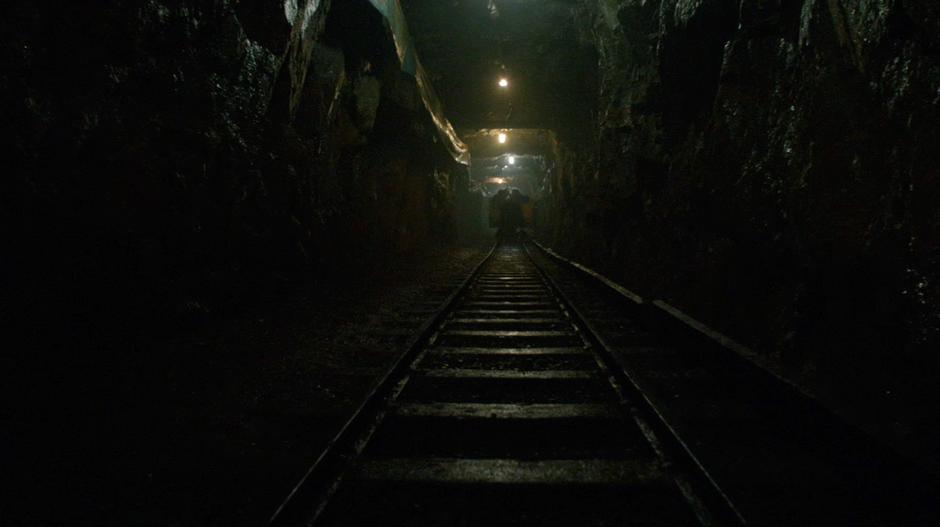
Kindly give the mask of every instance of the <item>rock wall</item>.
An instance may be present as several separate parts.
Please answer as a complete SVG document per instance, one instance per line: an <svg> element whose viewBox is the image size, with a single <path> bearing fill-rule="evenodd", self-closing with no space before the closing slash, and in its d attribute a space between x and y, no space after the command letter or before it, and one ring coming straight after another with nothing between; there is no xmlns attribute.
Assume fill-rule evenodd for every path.
<svg viewBox="0 0 940 527"><path fill-rule="evenodd" d="M47 5L15 1L4 10L1 83L4 93L5 165L1 210L7 260L14 264L12 316L42 320L42 327L138 325L165 322L199 323L263 292L269 293L298 279L325 279L337 273L351 273L432 239L450 235L454 192L465 174L447 158L410 77L400 72L391 37L378 14L363 0L153 0L138 2L117 1Z"/></svg>
<svg viewBox="0 0 940 527"><path fill-rule="evenodd" d="M582 38L598 47L600 82L597 148L571 152L554 173L551 223L541 234L564 251L601 269L649 297L662 298L760 351L782 373L821 394L876 380L885 388L936 375L940 325L940 92L940 6L929 0L601 0L581 2Z"/></svg>

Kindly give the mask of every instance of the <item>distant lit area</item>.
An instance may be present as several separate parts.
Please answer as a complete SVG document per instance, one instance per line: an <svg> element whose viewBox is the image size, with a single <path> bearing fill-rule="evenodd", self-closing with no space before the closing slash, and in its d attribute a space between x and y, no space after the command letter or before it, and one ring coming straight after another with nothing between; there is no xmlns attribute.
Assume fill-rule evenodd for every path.
<svg viewBox="0 0 940 527"><path fill-rule="evenodd" d="M508 141L508 137L506 133L499 133L498 136L498 141L500 144L504 144Z"/></svg>
<svg viewBox="0 0 940 527"><path fill-rule="evenodd" d="M509 80L507 78L503 77L499 79L498 84L501 88L508 88L509 84Z"/></svg>

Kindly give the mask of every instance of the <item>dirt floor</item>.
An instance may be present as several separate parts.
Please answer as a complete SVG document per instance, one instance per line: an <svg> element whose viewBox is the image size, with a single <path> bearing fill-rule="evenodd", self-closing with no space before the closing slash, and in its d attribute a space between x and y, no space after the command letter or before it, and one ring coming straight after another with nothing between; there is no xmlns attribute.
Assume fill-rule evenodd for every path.
<svg viewBox="0 0 940 527"><path fill-rule="evenodd" d="M66 368L51 367L34 389L23 388L27 403L4 418L11 425L16 478L5 491L15 499L0 507L2 525L141 525L186 526L263 524L365 395L377 376L384 372L423 321L439 306L483 257L490 245L482 242L429 249L408 261L388 265L381 273L349 283L332 283L327 291L299 291L195 335L162 340L102 342L100 350L58 349L54 354L75 357Z"/></svg>

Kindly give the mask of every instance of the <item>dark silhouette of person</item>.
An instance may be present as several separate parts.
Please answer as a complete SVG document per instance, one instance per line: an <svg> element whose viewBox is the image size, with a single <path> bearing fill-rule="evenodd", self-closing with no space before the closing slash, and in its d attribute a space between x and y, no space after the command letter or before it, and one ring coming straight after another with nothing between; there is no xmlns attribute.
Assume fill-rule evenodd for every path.
<svg viewBox="0 0 940 527"><path fill-rule="evenodd" d="M503 211L505 202L508 200L509 194L509 190L505 188L500 190L490 199L489 210L489 221L490 227L494 227L498 228L498 232L501 232L503 224Z"/></svg>
<svg viewBox="0 0 940 527"><path fill-rule="evenodd" d="M491 206L498 210L498 228L497 236L502 239L517 236L519 232L525 225L525 221L522 206L527 203L529 198L521 193L519 190L514 188L510 190L504 189L500 190L494 197Z"/></svg>

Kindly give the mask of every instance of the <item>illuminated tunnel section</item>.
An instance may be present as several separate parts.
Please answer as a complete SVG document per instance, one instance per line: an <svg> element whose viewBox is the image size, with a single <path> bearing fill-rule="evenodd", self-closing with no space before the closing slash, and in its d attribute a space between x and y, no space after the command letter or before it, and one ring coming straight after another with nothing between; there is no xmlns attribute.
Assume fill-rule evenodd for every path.
<svg viewBox="0 0 940 527"><path fill-rule="evenodd" d="M478 131L464 135L472 153L470 175L471 184L480 186L488 196L499 188L509 186L517 188L525 194L539 200L548 193L551 180L550 176L555 162L554 155L557 144L554 133L548 130L530 129L497 129ZM500 135L505 136L505 142L500 142Z"/></svg>

